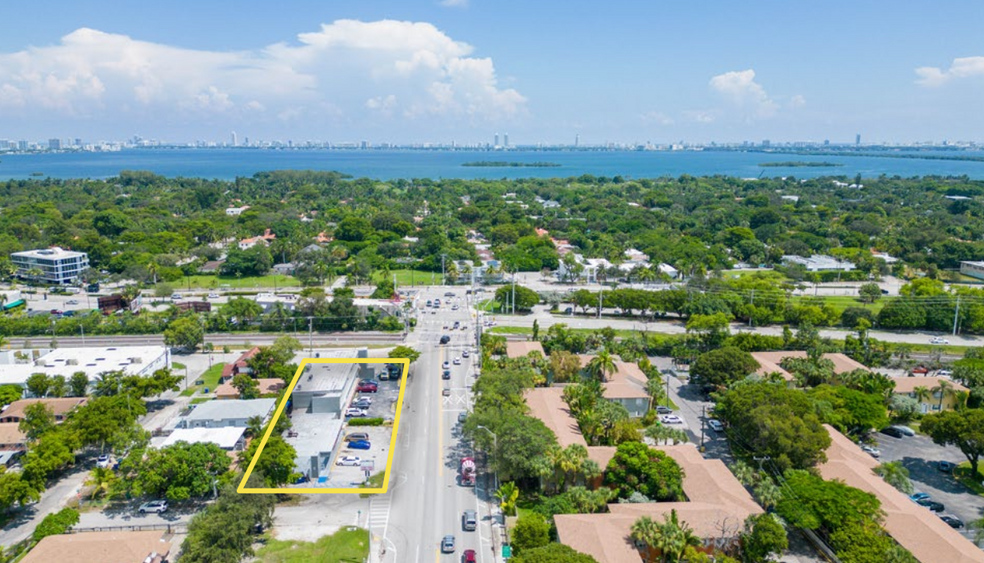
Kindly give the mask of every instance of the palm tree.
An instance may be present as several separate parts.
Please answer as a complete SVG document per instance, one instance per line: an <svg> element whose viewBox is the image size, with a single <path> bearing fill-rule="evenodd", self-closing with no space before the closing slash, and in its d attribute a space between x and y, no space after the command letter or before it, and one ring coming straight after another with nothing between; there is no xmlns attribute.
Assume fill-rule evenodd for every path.
<svg viewBox="0 0 984 563"><path fill-rule="evenodd" d="M26 274L31 281L32 286L36 285L37 281L45 274L39 267L35 266L27 270Z"/></svg>
<svg viewBox="0 0 984 563"><path fill-rule="evenodd" d="M90 473L90 478L85 481L85 484L94 487L90 498L94 499L101 494L107 494L111 489L117 480L115 472L110 468L96 467Z"/></svg>
<svg viewBox="0 0 984 563"><path fill-rule="evenodd" d="M160 265L156 261L152 261L147 264L146 268L150 274L151 273L153 277L153 284L156 285L157 283L157 275L160 270Z"/></svg>
<svg viewBox="0 0 984 563"><path fill-rule="evenodd" d="M939 395L939 410L942 411L942 405L945 397L954 395L954 391L953 384L945 380L940 380L938 385L932 389L935 395L937 392Z"/></svg>
<svg viewBox="0 0 984 563"><path fill-rule="evenodd" d="M653 522L651 518L644 516L633 523L631 536L634 540L642 542L651 549L659 551L662 563L676 563L680 561L688 546L700 546L701 540L686 523L680 524L676 511L672 510L662 523Z"/></svg>
<svg viewBox="0 0 984 563"><path fill-rule="evenodd" d="M932 391L928 387L922 386L916 386L913 390L914 395L919 403L923 404L927 403L932 396Z"/></svg>
<svg viewBox="0 0 984 563"><path fill-rule="evenodd" d="M562 477L561 486L561 490L567 489L568 480L576 480L578 474L582 472L585 462L588 458L588 452L586 448L579 444L572 444L563 450L560 460L560 466Z"/></svg>
<svg viewBox="0 0 984 563"><path fill-rule="evenodd" d="M125 286L121 289L120 294L123 299L127 304L128 307L132 308L135 300L139 297L141 290L136 284L130 284Z"/></svg>
<svg viewBox="0 0 984 563"><path fill-rule="evenodd" d="M589 374L603 382L607 381L607 374L614 373L616 368L613 356L609 353L607 349L602 349L595 357L591 359L587 367Z"/></svg>
<svg viewBox="0 0 984 563"><path fill-rule="evenodd" d="M515 505L519 495L519 487L513 482L507 482L500 485L499 489L496 491L496 495L500 500L500 507L504 515L510 515L514 513Z"/></svg>
<svg viewBox="0 0 984 563"><path fill-rule="evenodd" d="M743 461L740 460L729 466L736 479L742 484L746 486L750 486L756 482L758 478L756 471L750 465Z"/></svg>
<svg viewBox="0 0 984 563"><path fill-rule="evenodd" d="M663 385L663 380L659 377L653 377L647 380L646 387L647 393L649 396L649 409L652 409L654 403L664 396Z"/></svg>
<svg viewBox="0 0 984 563"><path fill-rule="evenodd" d="M762 478L758 484L754 487L753 494L762 506L767 510L777 504L782 499L782 490L769 478Z"/></svg>
<svg viewBox="0 0 984 563"><path fill-rule="evenodd" d="M247 421L246 433L251 437L259 437L263 430L263 421L262 417L258 416L252 416Z"/></svg>
<svg viewBox="0 0 984 563"><path fill-rule="evenodd" d="M912 494L914 489L909 479L909 471L904 467L900 461L881 463L874 471L883 478L883 480L905 494Z"/></svg>

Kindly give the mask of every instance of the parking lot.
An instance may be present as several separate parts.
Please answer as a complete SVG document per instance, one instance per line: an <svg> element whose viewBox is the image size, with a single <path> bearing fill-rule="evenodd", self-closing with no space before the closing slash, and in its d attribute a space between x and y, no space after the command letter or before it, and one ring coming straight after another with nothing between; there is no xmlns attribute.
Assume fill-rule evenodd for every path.
<svg viewBox="0 0 984 563"><path fill-rule="evenodd" d="M382 473L386 468L387 458L389 451L392 427L388 426L378 426L374 427L345 427L342 432L342 437L356 432L368 434L371 446L370 450L360 450L348 448L346 442L340 441L335 455L331 461L328 482L318 486L333 487L353 487L365 481L365 474L360 466L340 466L335 464L344 456L354 456L364 460L372 460L374 465L371 474Z"/></svg>
<svg viewBox="0 0 984 563"><path fill-rule="evenodd" d="M950 514L959 518L967 525L984 516L984 498L969 491L955 480L953 476L938 469L937 462L941 460L958 464L967 460L955 446L942 447L936 444L928 437L920 435L910 437L896 438L879 433L876 437L881 455L879 462L901 461L903 466L909 471L911 480L916 492L926 492L934 500L944 504L945 508L943 514ZM966 526L959 531L973 541L974 532Z"/></svg>

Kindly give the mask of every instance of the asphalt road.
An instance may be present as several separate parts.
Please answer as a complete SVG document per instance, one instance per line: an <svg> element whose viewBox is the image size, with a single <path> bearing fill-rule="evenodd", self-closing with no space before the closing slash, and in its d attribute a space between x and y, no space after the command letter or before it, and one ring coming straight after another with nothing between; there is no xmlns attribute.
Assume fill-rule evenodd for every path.
<svg viewBox="0 0 984 563"><path fill-rule="evenodd" d="M220 348L225 345L241 345L248 342L253 345L270 345L279 337L285 334L296 337L306 348L312 345L316 347L355 344L397 344L403 341L403 333L361 332L329 333L278 333L215 333L206 335L205 342ZM126 345L131 346L163 346L163 335L112 335L110 336L80 336L66 337L60 336L56 339L61 347L97 347ZM27 341L35 345L46 343L50 340L49 336L14 337L7 339L11 348L22 348Z"/></svg>
<svg viewBox="0 0 984 563"><path fill-rule="evenodd" d="M463 487L458 484L458 467L461 457L470 454L467 444L461 439L457 417L471 402L471 385L475 373L471 363L476 357L463 358L460 366L451 365L452 379L441 379L442 363L460 356L463 349L474 349L474 319L464 297L465 289L432 288L418 296L419 323L407 343L421 351L405 396L390 491L373 502L388 508L383 545L387 550L381 561L418 563L422 561L457 562L465 549L475 549L480 563L495 562L491 538L494 531L484 484L487 476L480 464L478 487ZM446 302L445 291L456 291L459 309L455 312L446 303L433 315L433 309L422 307L426 300L438 298ZM461 528L461 516L465 509L477 510L480 525L476 531L466 532ZM439 546L442 537L448 534L456 536L456 551L452 554L441 554ZM469 325L470 330L444 330L456 320ZM451 342L445 346L438 343L442 334L451 335ZM448 396L442 395L445 387L451 389Z"/></svg>

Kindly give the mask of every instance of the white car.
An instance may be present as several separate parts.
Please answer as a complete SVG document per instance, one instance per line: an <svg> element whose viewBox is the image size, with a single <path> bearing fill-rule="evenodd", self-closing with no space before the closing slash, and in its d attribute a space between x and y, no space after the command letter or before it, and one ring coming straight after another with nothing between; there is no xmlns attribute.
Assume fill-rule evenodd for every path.
<svg viewBox="0 0 984 563"><path fill-rule="evenodd" d="M470 353L469 352L468 350L464 350L462 353L462 357L467 358L468 358Z"/></svg>
<svg viewBox="0 0 984 563"><path fill-rule="evenodd" d="M79 303L79 301L74 299L71 299L66 301L66 305L78 305Z"/></svg>
<svg viewBox="0 0 984 563"><path fill-rule="evenodd" d="M362 409L353 407L349 408L345 411L345 416L350 418L355 417L365 417L368 415L368 411L366 409Z"/></svg>
<svg viewBox="0 0 984 563"><path fill-rule="evenodd" d="M943 377L952 377L953 373L951 370L947 369L942 369L937 372L937 375Z"/></svg>
<svg viewBox="0 0 984 563"><path fill-rule="evenodd" d="M102 468L106 468L110 467L111 463L111 459L108 454L104 454L99 456L96 463L97 467Z"/></svg>
<svg viewBox="0 0 984 563"><path fill-rule="evenodd" d="M176 293L175 293L171 295L170 299L173 301L177 301L182 299L182 297L180 294Z"/></svg>
<svg viewBox="0 0 984 563"><path fill-rule="evenodd" d="M450 367L450 365L448 361L444 361L442 365L442 369L449 369Z"/></svg>
<svg viewBox="0 0 984 563"><path fill-rule="evenodd" d="M930 341L931 344L940 345L948 345L950 344L949 340L943 337L933 337Z"/></svg>
<svg viewBox="0 0 984 563"><path fill-rule="evenodd" d="M715 419L711 419L706 422L710 428L716 432L723 432L724 428L723 424L719 421Z"/></svg>
<svg viewBox="0 0 984 563"><path fill-rule="evenodd" d="M336 462L336 466L360 466L361 462L361 458L357 456L343 456L338 458Z"/></svg>
<svg viewBox="0 0 984 563"><path fill-rule="evenodd" d="M215 293L209 293L207 297L209 298L207 299L217 299L220 297L219 294Z"/></svg>
<svg viewBox="0 0 984 563"><path fill-rule="evenodd" d="M866 445L862 445L860 449L875 458L880 458L880 451L872 446Z"/></svg>
<svg viewBox="0 0 984 563"><path fill-rule="evenodd" d="M682 424L683 422L681 418L676 415L664 415L660 417L660 422L666 424Z"/></svg>
<svg viewBox="0 0 984 563"><path fill-rule="evenodd" d="M461 358L459 357L455 357L453 361L453 364L456 365L461 365Z"/></svg>

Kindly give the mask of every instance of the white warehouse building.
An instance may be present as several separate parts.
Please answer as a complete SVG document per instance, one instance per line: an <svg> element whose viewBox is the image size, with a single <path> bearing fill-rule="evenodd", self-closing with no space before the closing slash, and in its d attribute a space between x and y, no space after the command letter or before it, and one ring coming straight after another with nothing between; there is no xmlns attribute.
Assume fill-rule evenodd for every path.
<svg viewBox="0 0 984 563"><path fill-rule="evenodd" d="M49 376L61 376L69 379L75 372L85 372L91 384L102 373L120 370L126 375L151 376L155 371L172 366L169 350L162 346L135 346L128 347L57 348L53 349L19 350L0 350L0 385L12 384L24 387L28 378L35 373L43 373Z"/></svg>

